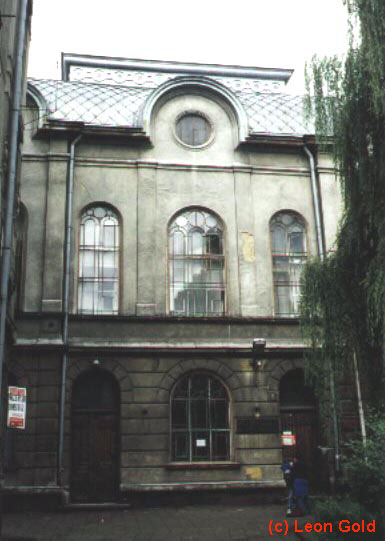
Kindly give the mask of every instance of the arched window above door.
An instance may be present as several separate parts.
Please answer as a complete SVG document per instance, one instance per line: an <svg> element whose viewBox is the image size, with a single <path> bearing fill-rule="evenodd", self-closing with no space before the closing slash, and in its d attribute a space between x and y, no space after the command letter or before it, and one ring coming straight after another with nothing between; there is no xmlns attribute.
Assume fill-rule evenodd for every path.
<svg viewBox="0 0 385 541"><path fill-rule="evenodd" d="M119 304L119 249L120 245L119 232L119 221L116 213L110 208L106 206L93 206L87 208L82 214L80 224L79 259L78 290L78 312L92 314L118 314Z"/></svg>
<svg viewBox="0 0 385 541"><path fill-rule="evenodd" d="M171 401L171 460L176 461L188 462L211 461L225 461L230 459L230 440L229 397L226 389L218 379L205 373L191 373L181 378L174 388Z"/></svg>
<svg viewBox="0 0 385 541"><path fill-rule="evenodd" d="M190 208L182 211L173 219L169 226L169 274L170 312L175 315L190 316L204 316L223 315L225 310L225 288L224 265L223 225L219 218L207 211L199 208Z"/></svg>

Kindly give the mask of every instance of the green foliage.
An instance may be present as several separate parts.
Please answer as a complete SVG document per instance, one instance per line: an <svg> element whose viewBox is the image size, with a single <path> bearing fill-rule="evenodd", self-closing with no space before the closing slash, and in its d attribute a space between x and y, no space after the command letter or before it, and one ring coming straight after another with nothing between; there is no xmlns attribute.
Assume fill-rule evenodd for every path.
<svg viewBox="0 0 385 541"><path fill-rule="evenodd" d="M330 499L315 502L314 514L316 518L315 522L323 524L328 523L332 523L332 532L327 531L318 534L314 534L315 539L326 541L332 541L346 537L360 540L362 533L355 534L350 532L342 533L339 529L339 524L341 520L347 520L352 524L363 520L367 523L375 520L374 515L370 514L363 506L349 498L343 497L328 498ZM377 536L372 539L382 539ZM378 527L376 520L376 534ZM362 534L364 535L374 535L372 534Z"/></svg>
<svg viewBox="0 0 385 541"><path fill-rule="evenodd" d="M353 441L346 445L343 463L347 476L347 481L342 494L337 497L317 501L314 507L314 512L317 522L331 522L333 526L333 532L319 534L319 539L327 540L338 539L351 533L342 534L338 529L338 523L342 520L348 520L352 523L362 521L369 522L376 521L376 530L375 535L371 534L374 539L384 539L384 506L385 484L385 421L383 415L375 414L369 416L367 420L368 436L365 446L361 440Z"/></svg>
<svg viewBox="0 0 385 541"><path fill-rule="evenodd" d="M367 421L368 437L365 446L361 440L355 440L346 445L345 454L345 466L350 497L357 502L363 502L365 509L379 517L384 508L385 482L385 421L382 414L368 415Z"/></svg>
<svg viewBox="0 0 385 541"><path fill-rule="evenodd" d="M313 348L308 364L310 373L321 396L328 396L330 369L334 372L337 381L340 374L352 365L353 353L357 358L359 369L368 385L368 396L374 406L381 408L384 403L385 330L385 0L346 0L351 18L352 37L349 50L343 61L335 57L321 60L315 57L307 71L307 83L308 87L307 112L315 118L318 142L333 149L335 162L341 186L345 210L338 233L335 250L323 262L313 261L309 263L303 277L301 316L304 333ZM354 32L360 42L355 46Z"/></svg>
<svg viewBox="0 0 385 541"><path fill-rule="evenodd" d="M376 519L376 539L384 539L383 509L385 486L385 419L385 203L385 0L345 0L351 19L351 34L350 47L345 58L314 59L307 71L308 96L306 112L315 119L318 143L332 148L343 197L344 209L334 249L323 261L313 260L309 262L302 276L301 320L304 335L311 347L307 364L307 372L314 384L324 408L338 407L338 386L346 374L354 372L353 358L357 359L361 380L365 382L365 402L366 416L369 404L376 413L366 419L368 434L366 445L360 439L343 446L343 466L346 484L345 491L337 497L316 503L315 512L318 521L338 523L342 519L353 522ZM342 534L335 528L333 534L319 533L320 540L335 539L354 534ZM335 400L331 391L333 379L337 383Z"/></svg>

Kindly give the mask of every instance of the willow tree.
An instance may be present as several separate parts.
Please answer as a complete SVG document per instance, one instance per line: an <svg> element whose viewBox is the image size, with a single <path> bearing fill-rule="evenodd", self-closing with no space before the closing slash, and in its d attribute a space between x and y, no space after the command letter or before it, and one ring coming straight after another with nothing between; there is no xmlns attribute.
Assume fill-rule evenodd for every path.
<svg viewBox="0 0 385 541"><path fill-rule="evenodd" d="M364 389L365 402L378 410L384 409L385 324L385 0L345 0L350 22L350 45L344 58L313 59L308 71L308 111L315 119L319 145L326 144L333 153L338 178L341 185L344 209L334 249L321 261L314 260L307 265L303 277L301 316L304 334L313 345L307 368L325 404L334 404L339 395L337 386L336 398L329 394L334 382L338 384L349 372L360 376Z"/></svg>

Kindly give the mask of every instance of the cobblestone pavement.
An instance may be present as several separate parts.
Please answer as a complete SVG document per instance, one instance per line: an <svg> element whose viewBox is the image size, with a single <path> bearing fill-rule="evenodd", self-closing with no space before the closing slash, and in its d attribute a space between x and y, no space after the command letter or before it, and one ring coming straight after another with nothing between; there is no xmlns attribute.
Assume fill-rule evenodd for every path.
<svg viewBox="0 0 385 541"><path fill-rule="evenodd" d="M274 533L274 539L299 540L294 530L294 519L287 520L288 532L284 537L285 523L285 507L278 505L265 506L261 505L247 506L211 505L199 506L195 505L182 507L167 507L135 508L123 510L65 511L55 513L36 512L10 513L5 515L3 521L3 541L167 541L227 541L231 540L244 541L263 541L272 539L269 529L270 520L283 523L283 533ZM312 521L308 516L297 520L298 529L304 522Z"/></svg>

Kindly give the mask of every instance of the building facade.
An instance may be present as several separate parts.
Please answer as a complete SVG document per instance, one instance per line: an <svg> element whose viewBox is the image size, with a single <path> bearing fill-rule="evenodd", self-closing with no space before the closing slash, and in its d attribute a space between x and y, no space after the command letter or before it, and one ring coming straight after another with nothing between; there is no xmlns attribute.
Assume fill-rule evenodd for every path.
<svg viewBox="0 0 385 541"><path fill-rule="evenodd" d="M22 118L22 109L25 104L26 88L26 70L31 30L32 1L24 0L0 0L0 388L1 392L0 401L1 408L0 417L0 493L3 485L3 469L7 473L12 467L14 433L6 428L7 414L7 394L8 386L14 384L9 367L12 359L12 348L15 338L15 320L19 293L21 289L20 276L21 236L24 215L19 196L21 160L24 128Z"/></svg>
<svg viewBox="0 0 385 541"><path fill-rule="evenodd" d="M312 130L303 119L303 99L284 93L291 70L146 61L64 55L62 81L30 80L25 121L30 128L24 144L21 196L24 212L20 300L12 362L13 377L28 388L26 431L18 431L14 444L15 467L6 480L9 491L63 494L73 502L116 500L140 492L261 488L283 488L281 462L295 448L282 447L282 431L291 431L296 437L296 448L308 462L316 460L320 439L316 401L302 379L304 345L298 324L299 280L305 260L331 249L340 213L340 197L330 156L317 150Z"/></svg>

